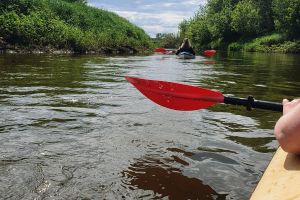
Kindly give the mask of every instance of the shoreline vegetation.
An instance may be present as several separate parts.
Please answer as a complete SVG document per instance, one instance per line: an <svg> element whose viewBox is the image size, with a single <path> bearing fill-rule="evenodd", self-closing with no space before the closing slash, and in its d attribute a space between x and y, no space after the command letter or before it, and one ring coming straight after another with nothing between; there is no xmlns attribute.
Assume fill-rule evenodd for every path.
<svg viewBox="0 0 300 200"><path fill-rule="evenodd" d="M268 52L285 53L300 53L300 0L208 0L206 4L200 7L193 17L180 23L178 27L178 33L158 33L155 38L151 38L140 28L114 13L105 10L92 7L87 5L87 0L0 0L0 53L28 53L39 54L43 53L58 54L101 54L108 55L131 54L151 54L154 47L159 47L177 49L184 37L189 37L195 49L199 51L207 49L214 49L226 51Z"/></svg>
<svg viewBox="0 0 300 200"><path fill-rule="evenodd" d="M196 48L212 48L230 51L244 51L294 53L300 53L300 0L208 0L206 5L200 8L196 14L190 20L184 21L179 25L181 33L185 35L191 39Z"/></svg>
<svg viewBox="0 0 300 200"><path fill-rule="evenodd" d="M293 53L300 53L300 0L207 0L206 5L200 7L193 17L187 20L183 20L179 25L179 34L157 34L156 39L164 48L170 48L177 44L181 40L185 37L189 38L196 49L216 49L226 51L268 52Z"/></svg>
<svg viewBox="0 0 300 200"><path fill-rule="evenodd" d="M88 6L86 1L82 0L0 0L0 53L33 53L37 54L42 53L70 53L91 54L95 53L100 54L124 54L147 53L154 47L151 38L140 28L134 25L125 19L112 12Z"/></svg>
<svg viewBox="0 0 300 200"><path fill-rule="evenodd" d="M290 40L286 39L283 35L277 33L273 33L273 34L263 36L255 38L247 42L234 42L229 44L227 48L228 51L243 51L250 52L279 53L300 53L300 40Z"/></svg>

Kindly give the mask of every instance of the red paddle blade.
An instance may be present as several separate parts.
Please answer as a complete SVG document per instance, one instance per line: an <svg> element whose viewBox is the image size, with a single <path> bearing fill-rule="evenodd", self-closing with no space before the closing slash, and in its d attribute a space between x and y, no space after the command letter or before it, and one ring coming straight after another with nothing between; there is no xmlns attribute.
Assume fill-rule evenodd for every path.
<svg viewBox="0 0 300 200"><path fill-rule="evenodd" d="M166 53L167 50L164 48L155 48L154 51L160 53Z"/></svg>
<svg viewBox="0 0 300 200"><path fill-rule="evenodd" d="M166 107L170 109L186 111L196 110L208 107L217 103L221 103L224 101L224 97L222 93L199 87L177 83L155 80L150 80L133 77L127 76L125 78L139 90L143 94L148 98L154 102L162 106Z"/></svg>
<svg viewBox="0 0 300 200"><path fill-rule="evenodd" d="M212 55L216 54L216 50L205 50L204 52L203 50L203 55L208 56L214 56Z"/></svg>

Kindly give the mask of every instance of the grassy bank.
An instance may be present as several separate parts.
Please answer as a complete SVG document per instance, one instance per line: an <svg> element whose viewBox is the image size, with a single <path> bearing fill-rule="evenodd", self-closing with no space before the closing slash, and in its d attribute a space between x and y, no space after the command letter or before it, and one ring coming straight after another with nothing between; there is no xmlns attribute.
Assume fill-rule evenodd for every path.
<svg viewBox="0 0 300 200"><path fill-rule="evenodd" d="M228 51L239 51L258 52L267 52L288 53L300 53L300 40L288 40L284 35L276 33L268 35L264 36L263 36L253 39L249 41L242 41L234 42L228 45Z"/></svg>
<svg viewBox="0 0 300 200"><path fill-rule="evenodd" d="M88 52L113 53L114 52L137 52L145 51L152 48L152 43L150 37L140 28L132 24L127 20L111 12L91 7L83 3L71 3L61 0L1 0L0 5L0 49L4 50L9 49L24 51L38 50L45 51L57 50L83 53Z"/></svg>

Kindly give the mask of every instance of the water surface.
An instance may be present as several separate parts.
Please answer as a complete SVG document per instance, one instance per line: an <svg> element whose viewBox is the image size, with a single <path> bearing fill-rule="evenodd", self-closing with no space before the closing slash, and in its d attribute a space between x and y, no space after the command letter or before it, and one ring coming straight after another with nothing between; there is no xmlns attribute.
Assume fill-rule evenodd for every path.
<svg viewBox="0 0 300 200"><path fill-rule="evenodd" d="M127 75L192 84L220 91L224 94L245 97L252 95L257 99L280 102L284 98L294 98L298 96L300 85L300 57L295 55L273 54L219 54L211 60L200 56L193 60L180 60L171 55L134 56L129 57L72 56L50 55L35 56L31 55L0 55L0 199L205 199L248 199L266 167L278 145L273 135L273 126L282 113L260 110L247 111L244 107L231 106L220 104L206 109L188 112L170 110L156 105L143 96L123 78Z"/></svg>

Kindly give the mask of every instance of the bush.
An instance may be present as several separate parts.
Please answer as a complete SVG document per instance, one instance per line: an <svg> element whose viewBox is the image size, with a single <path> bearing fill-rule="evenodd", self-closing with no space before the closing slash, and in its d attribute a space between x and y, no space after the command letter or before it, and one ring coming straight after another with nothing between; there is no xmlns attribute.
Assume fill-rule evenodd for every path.
<svg viewBox="0 0 300 200"><path fill-rule="evenodd" d="M191 38L191 41L195 48L200 49L208 47L208 42L211 40L212 36L210 32L208 27L208 23L205 15L198 15L195 19L191 21L188 29L186 33L188 38Z"/></svg>
<svg viewBox="0 0 300 200"><path fill-rule="evenodd" d="M221 47L231 49L239 49L245 44L245 40L250 40L258 36L269 34L276 32L280 34L276 35L273 35L260 38L256 41L252 41L246 44L246 48L252 51L256 49L263 50L270 46L282 43L286 40L294 41L295 40L300 39L300 0L209 0L205 6L206 7L200 7L196 15L189 20L184 22L179 26L180 30L192 40L195 46L204 48L209 47Z"/></svg>
<svg viewBox="0 0 300 200"><path fill-rule="evenodd" d="M273 9L275 21L275 26L278 31L285 33L291 38L300 38L300 1L298 0L273 0Z"/></svg>
<svg viewBox="0 0 300 200"><path fill-rule="evenodd" d="M231 24L232 30L244 36L245 37L253 36L259 33L260 33L260 22L261 20L259 15L259 11L255 6L253 3L248 0L243 0L238 3L235 8L231 14L231 18L232 18Z"/></svg>
<svg viewBox="0 0 300 200"><path fill-rule="evenodd" d="M286 37L285 36L280 34L274 33L275 34L265 36L258 38L255 39L250 42L246 43L244 46L244 50L247 51L269 52L280 52L285 53L289 52L294 53L299 52L300 46L300 42L298 41L286 41Z"/></svg>
<svg viewBox="0 0 300 200"><path fill-rule="evenodd" d="M237 43L239 42L235 42L230 44L229 43L227 50L230 51L239 51L243 49L243 44Z"/></svg>
<svg viewBox="0 0 300 200"><path fill-rule="evenodd" d="M38 47L49 46L57 48L69 48L76 51L99 50L102 46L111 47L130 46L137 49L152 48L152 44L149 36L141 29L122 18L111 12L93 8L82 3L70 3L60 0L2 0L0 3L0 35L6 43L27 47Z"/></svg>

